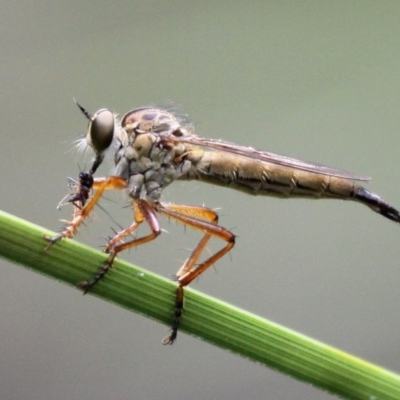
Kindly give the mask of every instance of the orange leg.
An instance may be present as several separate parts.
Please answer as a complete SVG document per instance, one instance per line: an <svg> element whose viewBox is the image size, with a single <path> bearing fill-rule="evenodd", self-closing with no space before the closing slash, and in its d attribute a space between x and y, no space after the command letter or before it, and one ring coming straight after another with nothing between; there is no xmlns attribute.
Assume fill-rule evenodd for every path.
<svg viewBox="0 0 400 400"><path fill-rule="evenodd" d="M172 325L171 334L163 339L162 344L172 344L176 338L182 314L184 299L184 287L206 270L232 249L235 243L235 236L225 228L218 226L218 215L213 211L205 207L201 207L155 203L150 203L143 199L132 200L132 205L134 213L134 223L114 236L108 243L105 250L109 255L108 259L91 280L78 283L85 293L91 289L110 269L116 256L122 251L154 240L162 232L156 213L157 212L164 216L191 228L201 231L204 235L177 273L176 278L179 285L176 292L174 319ZM93 210L105 190L126 188L127 184L126 180L113 176L105 178L98 178L94 180L93 187L97 191L91 196L82 209L75 205L73 220L69 222L67 227L58 235L54 237L45 237L48 241L47 250L54 244L65 237L69 238L73 237L79 227ZM225 246L200 264L196 263L206 247L208 242L213 237L221 239L226 242ZM145 236L124 243L122 240L136 230L146 220L152 232Z"/></svg>
<svg viewBox="0 0 400 400"><path fill-rule="evenodd" d="M50 237L44 234L44 238L49 242L45 249L47 252L52 245L56 243L63 238L72 238L80 226L92 211L100 199L105 190L114 189L122 189L126 187L127 183L125 179L118 177L111 176L106 178L96 178L94 181L93 188L98 190L94 194L88 201L82 209L78 207L74 207L73 221L67 221L68 225L58 236Z"/></svg>
<svg viewBox="0 0 400 400"><path fill-rule="evenodd" d="M134 212L134 217L135 219L133 224L116 235L110 240L106 247L105 252L109 253L109 258L93 277L90 281L79 282L78 286L82 288L85 294L109 271L117 254L129 248L143 244L155 239L161 232L160 225L154 209L148 202L142 199L132 200L132 205ZM126 243L118 244L122 239L136 230L145 220L147 222L151 230L151 234L138 238L136 238Z"/></svg>
<svg viewBox="0 0 400 400"><path fill-rule="evenodd" d="M176 296L174 318L170 335L164 338L162 344L172 344L176 338L182 314L184 298L183 287L188 285L191 281L197 277L218 260L231 250L235 243L235 237L231 232L224 228L217 225L218 221L218 215L213 211L207 208L177 205L169 205L155 204L156 211L165 216L194 229L204 232L204 235L194 250L177 273L177 280L179 285L177 289ZM202 253L211 237L219 238L227 242L224 247L200 264L194 265Z"/></svg>

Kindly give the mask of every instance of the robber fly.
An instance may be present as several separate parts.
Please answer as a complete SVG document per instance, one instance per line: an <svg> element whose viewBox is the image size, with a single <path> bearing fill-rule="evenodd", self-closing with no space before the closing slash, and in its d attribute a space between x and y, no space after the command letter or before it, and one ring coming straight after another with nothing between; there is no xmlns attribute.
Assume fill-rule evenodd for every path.
<svg viewBox="0 0 400 400"><path fill-rule="evenodd" d="M129 227L116 234L107 244L105 251L109 256L106 262L90 280L78 284L86 293L108 272L116 256L123 250L152 241L162 232L157 213L203 233L202 238L176 274L177 287L175 308L170 335L163 339L163 344L172 344L176 338L183 308L184 288L197 277L232 249L235 243L235 235L218 224L218 214L206 207L169 204L160 202L163 189L176 180L195 180L242 191L254 195L265 195L286 198L291 197L348 199L362 203L390 220L400 222L400 212L376 195L355 182L371 179L344 171L234 144L217 139L208 139L194 135L193 126L184 119L165 109L153 107L141 107L129 111L119 120L115 114L107 109L102 109L91 115L77 103L80 109L89 121L88 131L83 143L93 149L96 155L93 166L86 178L91 178L103 160L105 152L110 148L114 152L115 166L113 174L107 177L96 178L78 186L70 201L79 201L82 206L62 233L52 238L47 238L49 247L64 237L71 238L99 201L106 189L125 189L130 197L134 214L134 221ZM221 249L198 264L198 260L211 237L220 239L225 243ZM123 241L144 222L149 225L151 233L125 242ZM94 194L89 198L89 191L93 186Z"/></svg>

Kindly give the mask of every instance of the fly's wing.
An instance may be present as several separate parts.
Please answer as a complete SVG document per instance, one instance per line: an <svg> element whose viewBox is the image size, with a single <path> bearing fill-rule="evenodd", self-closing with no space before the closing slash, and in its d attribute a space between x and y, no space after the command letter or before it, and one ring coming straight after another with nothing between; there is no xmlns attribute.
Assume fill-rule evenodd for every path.
<svg viewBox="0 0 400 400"><path fill-rule="evenodd" d="M299 160L285 156L257 150L251 147L242 146L216 139L208 139L190 135L191 136L184 136L179 138L178 141L191 144L240 155L255 159L261 161L298 169L310 172L342 178L361 181L369 181L371 178L354 174L350 172L314 163Z"/></svg>

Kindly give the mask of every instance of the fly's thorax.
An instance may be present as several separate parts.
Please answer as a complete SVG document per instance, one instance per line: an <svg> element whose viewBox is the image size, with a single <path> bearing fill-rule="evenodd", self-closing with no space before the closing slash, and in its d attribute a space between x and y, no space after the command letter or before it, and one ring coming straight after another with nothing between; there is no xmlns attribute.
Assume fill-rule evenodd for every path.
<svg viewBox="0 0 400 400"><path fill-rule="evenodd" d="M142 159L147 158L156 163L165 164L178 156L185 151L185 146L175 143L172 139L187 135L191 132L191 125L186 124L184 125L180 124L183 120L171 113L163 109L147 107L141 107L127 112L122 118L120 122L119 128L116 133L117 139L115 149L115 164L118 165L122 158L126 158L129 163L144 162L148 169L148 163ZM133 172L137 170L138 166L133 166Z"/></svg>
<svg viewBox="0 0 400 400"><path fill-rule="evenodd" d="M181 124L181 120L171 113L163 109L144 107L140 108L134 109L126 113L121 120L121 127L126 131L129 136L152 132L155 133L167 133L178 137L188 134L188 128L190 125L185 126Z"/></svg>
<svg viewBox="0 0 400 400"><path fill-rule="evenodd" d="M128 180L128 194L134 198L139 198L143 189L149 201L159 201L163 189L187 171L191 164L184 156L186 147L183 143L179 143L178 137L187 134L186 128L182 127L179 120L172 114L163 110L144 108L129 111L122 119L118 137L120 145L115 152L115 174Z"/></svg>

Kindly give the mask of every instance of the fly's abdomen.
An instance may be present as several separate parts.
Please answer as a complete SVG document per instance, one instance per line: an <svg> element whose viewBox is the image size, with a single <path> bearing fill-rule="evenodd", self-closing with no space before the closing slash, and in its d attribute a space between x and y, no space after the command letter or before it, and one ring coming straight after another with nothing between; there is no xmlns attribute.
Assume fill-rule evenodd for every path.
<svg viewBox="0 0 400 400"><path fill-rule="evenodd" d="M254 195L266 195L280 197L337 198L344 199L353 197L357 186L353 181L341 178L304 171L293 168L262 162L246 157L235 155L225 152L203 152L201 159L192 161L193 169L183 178L188 179L198 179L208 183L220 185L245 192Z"/></svg>
<svg viewBox="0 0 400 400"><path fill-rule="evenodd" d="M266 195L284 198L296 197L313 198L332 198L357 201L367 206L376 212L393 221L400 222L400 212L380 197L359 185L352 180L324 174L320 174L254 160L246 157L234 155L226 152L212 151L214 152L198 152L190 160L193 168L180 179L197 179L209 183L223 186L238 190L254 195Z"/></svg>

